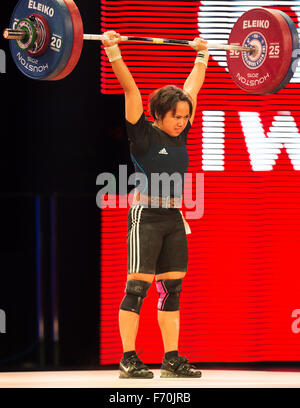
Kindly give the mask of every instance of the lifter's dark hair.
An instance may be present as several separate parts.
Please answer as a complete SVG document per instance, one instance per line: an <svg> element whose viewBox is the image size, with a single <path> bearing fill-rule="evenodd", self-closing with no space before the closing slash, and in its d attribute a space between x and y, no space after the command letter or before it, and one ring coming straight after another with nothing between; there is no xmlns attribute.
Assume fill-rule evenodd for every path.
<svg viewBox="0 0 300 408"><path fill-rule="evenodd" d="M190 116L192 116L193 108L191 99L188 94L182 89L174 85L168 85L154 91L149 97L149 109L151 114L155 120L159 119L163 120L167 112L171 110L174 115L176 111L176 106L179 101L183 101L188 103Z"/></svg>

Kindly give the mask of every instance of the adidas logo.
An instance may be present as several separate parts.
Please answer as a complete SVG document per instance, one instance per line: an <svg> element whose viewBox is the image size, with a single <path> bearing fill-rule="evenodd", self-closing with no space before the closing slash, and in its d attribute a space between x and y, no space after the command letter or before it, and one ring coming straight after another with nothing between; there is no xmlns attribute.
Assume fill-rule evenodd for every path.
<svg viewBox="0 0 300 408"><path fill-rule="evenodd" d="M160 154L168 155L168 153L164 147L163 149L159 151L159 155Z"/></svg>

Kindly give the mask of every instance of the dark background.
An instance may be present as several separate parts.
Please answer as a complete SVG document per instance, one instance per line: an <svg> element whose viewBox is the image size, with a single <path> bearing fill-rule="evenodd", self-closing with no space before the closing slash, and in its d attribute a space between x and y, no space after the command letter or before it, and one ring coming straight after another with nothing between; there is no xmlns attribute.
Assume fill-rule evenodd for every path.
<svg viewBox="0 0 300 408"><path fill-rule="evenodd" d="M113 172L117 177L119 164L129 163L128 143L124 127L124 101L122 95L105 96L100 93L101 68L100 61L100 42L85 41L80 61L75 69L66 79L59 81L33 81L21 74L11 58L8 42L1 36L0 48L5 51L7 60L6 73L0 75L1 99L1 141L0 156L1 216L0 271L0 308L6 312L6 334L0 334L0 369L64 368L68 367L87 368L97 368L100 342L99 336L100 298L100 211L96 205L96 176L102 172ZM101 33L100 0L75 0L81 13L86 33ZM0 5L0 32L8 26L17 0L1 0ZM54 324L57 320L59 337L55 335Z"/></svg>

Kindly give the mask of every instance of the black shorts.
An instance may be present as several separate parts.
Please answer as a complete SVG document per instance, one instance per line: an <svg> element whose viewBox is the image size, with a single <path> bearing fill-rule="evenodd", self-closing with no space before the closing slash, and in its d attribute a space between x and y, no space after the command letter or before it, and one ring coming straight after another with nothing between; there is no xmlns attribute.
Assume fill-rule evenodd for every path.
<svg viewBox="0 0 300 408"><path fill-rule="evenodd" d="M178 209L152 208L147 208L140 205L136 205L130 208L128 215L127 250L128 257L127 268L128 273L135 273L158 274L171 271L177 271L186 272L188 261L188 249L186 233L181 213Z"/></svg>

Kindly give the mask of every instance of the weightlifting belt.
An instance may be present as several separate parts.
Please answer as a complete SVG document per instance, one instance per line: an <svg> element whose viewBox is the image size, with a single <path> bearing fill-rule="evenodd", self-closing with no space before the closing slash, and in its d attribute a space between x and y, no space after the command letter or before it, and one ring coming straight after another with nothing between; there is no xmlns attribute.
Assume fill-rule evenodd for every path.
<svg viewBox="0 0 300 408"><path fill-rule="evenodd" d="M182 197L171 197L169 196L165 197L161 197L144 195L139 192L136 192L134 196L132 205L138 205L136 204L144 205L151 208L181 208L182 206Z"/></svg>

